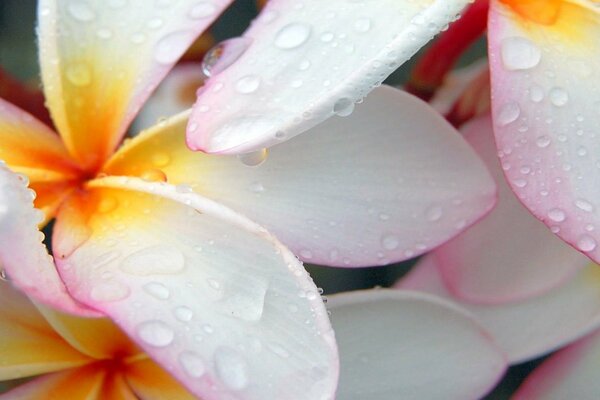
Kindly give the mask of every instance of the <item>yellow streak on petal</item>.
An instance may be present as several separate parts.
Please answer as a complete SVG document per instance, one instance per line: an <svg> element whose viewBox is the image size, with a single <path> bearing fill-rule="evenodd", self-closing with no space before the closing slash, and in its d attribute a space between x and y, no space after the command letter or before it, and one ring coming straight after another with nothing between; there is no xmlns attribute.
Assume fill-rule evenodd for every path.
<svg viewBox="0 0 600 400"><path fill-rule="evenodd" d="M152 360L149 359L130 364L125 376L130 386L138 396L145 399L148 398L156 399L160 398L182 400L192 400L197 398L192 395L179 383Z"/></svg>

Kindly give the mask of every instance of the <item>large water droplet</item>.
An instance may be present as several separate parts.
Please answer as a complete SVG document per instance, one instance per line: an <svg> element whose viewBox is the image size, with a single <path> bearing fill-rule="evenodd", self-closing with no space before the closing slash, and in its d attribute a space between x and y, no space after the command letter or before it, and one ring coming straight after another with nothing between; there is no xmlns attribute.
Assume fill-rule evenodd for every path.
<svg viewBox="0 0 600 400"><path fill-rule="evenodd" d="M577 241L577 248L582 251L587 252L593 251L597 246L597 244L594 238L588 235L581 235Z"/></svg>
<svg viewBox="0 0 600 400"><path fill-rule="evenodd" d="M557 222L563 222L566 218L566 214L563 210L558 208L555 208L548 211L548 216L552 221Z"/></svg>
<svg viewBox="0 0 600 400"><path fill-rule="evenodd" d="M333 107L333 112L339 116L345 117L351 115L354 109L355 105L353 101L351 99L347 98L339 98L335 103Z"/></svg>
<svg viewBox="0 0 600 400"><path fill-rule="evenodd" d="M509 102L501 106L498 112L497 117L497 122L499 126L505 126L517 120L520 115L521 111L519 105L515 102Z"/></svg>
<svg viewBox="0 0 600 400"><path fill-rule="evenodd" d="M175 308L173 312L175 316L179 321L184 322L188 322L192 320L193 316L193 311L189 308L185 306L180 306Z"/></svg>
<svg viewBox="0 0 600 400"><path fill-rule="evenodd" d="M151 282L144 285L144 290L149 294L156 298L162 300L167 300L170 296L170 292L168 288L162 284L157 282Z"/></svg>
<svg viewBox="0 0 600 400"><path fill-rule="evenodd" d="M586 212L593 212L594 210L594 206L589 201L582 199L576 199L575 202L576 207Z"/></svg>
<svg viewBox="0 0 600 400"><path fill-rule="evenodd" d="M225 70L241 57L248 48L252 42L252 39L245 37L240 37L238 38L234 38L221 42L209 50L206 54L202 62L202 71L206 77L211 77Z"/></svg>
<svg viewBox="0 0 600 400"><path fill-rule="evenodd" d="M175 335L174 330L162 321L146 321L137 326L137 334L142 341L151 346L158 347L165 347L169 345L173 342Z"/></svg>
<svg viewBox="0 0 600 400"><path fill-rule="evenodd" d="M248 384L248 367L246 362L242 356L235 350L228 347L220 347L215 352L214 357L216 372L223 383L231 389L236 390L244 389Z"/></svg>
<svg viewBox="0 0 600 400"><path fill-rule="evenodd" d="M197 378L203 376L206 372L206 368L205 364L203 360L200 356L193 352L184 352L179 355L178 359L180 364L186 373L192 377Z"/></svg>
<svg viewBox="0 0 600 400"><path fill-rule="evenodd" d="M276 47L283 49L293 49L300 46L306 42L310 36L311 32L311 26L303 23L291 23L280 29L275 38L274 43Z"/></svg>
<svg viewBox="0 0 600 400"><path fill-rule="evenodd" d="M143 276L157 274L174 274L183 270L185 266L185 260L181 251L170 246L162 245L156 245L138 251L123 259L120 266L121 270L130 274Z"/></svg>
<svg viewBox="0 0 600 400"><path fill-rule="evenodd" d="M238 155L238 158L244 165L253 167L261 165L268 157L268 150L265 148L254 152Z"/></svg>
<svg viewBox="0 0 600 400"><path fill-rule="evenodd" d="M196 35L194 31L188 30L183 30L170 33L157 42L154 49L154 57L157 62L161 64L171 64L178 60L179 58L187 48L189 44L193 41Z"/></svg>
<svg viewBox="0 0 600 400"><path fill-rule="evenodd" d="M508 70L524 70L536 67L540 62L542 53L540 49L536 44L525 38L521 37L509 37L502 40L501 51L501 55L504 67Z"/></svg>
<svg viewBox="0 0 600 400"><path fill-rule="evenodd" d="M557 87L550 89L549 96L550 100L552 104L558 107L562 107L568 103L569 97L568 93L563 89L558 87Z"/></svg>

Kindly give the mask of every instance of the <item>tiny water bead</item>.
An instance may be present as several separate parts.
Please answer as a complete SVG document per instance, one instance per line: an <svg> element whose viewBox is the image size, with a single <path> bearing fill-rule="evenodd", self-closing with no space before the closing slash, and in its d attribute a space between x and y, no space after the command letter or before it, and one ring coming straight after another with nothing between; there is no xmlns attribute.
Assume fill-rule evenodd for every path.
<svg viewBox="0 0 600 400"><path fill-rule="evenodd" d="M165 300L169 298L171 294L169 289L161 283L155 282L151 282L144 285L144 289L147 293L156 298L161 300Z"/></svg>
<svg viewBox="0 0 600 400"><path fill-rule="evenodd" d="M311 34L312 30L310 25L302 23L292 23L285 26L276 34L274 43L277 48L284 49L293 49L298 47L307 42Z"/></svg>
<svg viewBox="0 0 600 400"><path fill-rule="evenodd" d="M194 314L192 310L188 307L184 306L180 306L175 308L173 312L175 316L179 321L184 322L188 322L192 320Z"/></svg>
<svg viewBox="0 0 600 400"><path fill-rule="evenodd" d="M68 81L75 86L82 87L90 85L92 81L92 75L90 67L84 63L76 63L72 64L69 64L66 69L66 76Z"/></svg>
<svg viewBox="0 0 600 400"><path fill-rule="evenodd" d="M227 40L220 43L215 46L208 51L203 59L201 66L203 74L207 77L212 77L225 70L240 58L252 43L252 39L245 37L240 37Z"/></svg>
<svg viewBox="0 0 600 400"><path fill-rule="evenodd" d="M171 344L175 338L175 334L174 330L162 321L155 320L153 321L149 321L139 324L137 328L137 334L142 341L147 344L154 347L165 347Z"/></svg>
<svg viewBox="0 0 600 400"><path fill-rule="evenodd" d="M253 93L259 89L261 82L261 77L257 75L247 75L236 81L235 85L235 89L241 94L249 94Z"/></svg>
<svg viewBox="0 0 600 400"><path fill-rule="evenodd" d="M589 252L595 250L597 246L597 244L594 238L586 234L584 234L578 238L576 245L578 249L585 252Z"/></svg>

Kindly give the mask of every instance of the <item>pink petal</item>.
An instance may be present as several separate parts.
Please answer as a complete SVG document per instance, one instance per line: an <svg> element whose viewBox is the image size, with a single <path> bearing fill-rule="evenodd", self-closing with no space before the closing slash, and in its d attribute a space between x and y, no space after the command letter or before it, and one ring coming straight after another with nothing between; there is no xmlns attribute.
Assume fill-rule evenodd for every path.
<svg viewBox="0 0 600 400"><path fill-rule="evenodd" d="M194 393L205 400L229 398L250 399L331 399L335 390L338 371L336 346L326 312L316 287L297 259L262 228L231 210L191 192L189 187L147 182L133 178L112 177L91 182L86 194L63 207L58 216L53 245L56 254L60 254L59 267L69 289L80 301L107 314L150 355ZM82 217L89 235L78 238L68 226Z"/></svg>
<svg viewBox="0 0 600 400"><path fill-rule="evenodd" d="M598 158L600 143L598 139L598 104L600 100L600 40L600 11L590 5L561 2L556 22L545 25L523 20L498 2L494 2L491 10L489 35L493 96L494 127L500 157L509 183L519 198L533 214L564 240L596 261L600 261L599 233L600 221Z"/></svg>
<svg viewBox="0 0 600 400"><path fill-rule="evenodd" d="M547 353L575 340L600 326L600 268L595 265L590 265L561 286L536 297L516 303L497 305L476 305L461 300L453 296L444 284L439 271L439 265L435 256L428 256L415 267L408 276L398 282L397 287L403 289L417 290L437 295L452 301L474 314L486 329L490 331L499 345L507 355L510 363L519 363Z"/></svg>
<svg viewBox="0 0 600 400"><path fill-rule="evenodd" d="M250 217L271 231L304 260L314 263L339 266L366 266L383 264L414 257L455 236L490 210L495 201L495 186L486 168L470 147L448 123L424 103L412 96L391 87L384 86L379 88L347 118L330 120L306 134L271 149L263 163L261 158L238 158L190 152L184 145L181 130L187 116L183 114L141 135L131 142L109 162L106 172L112 175L144 176L146 172L159 168L172 184L189 184L196 192L220 202Z"/></svg>
<svg viewBox="0 0 600 400"><path fill-rule="evenodd" d="M491 117L482 117L467 125L463 130L465 137L486 163L497 183L499 191L499 200L495 209L482 220L459 236L442 246L436 253L443 277L451 290L457 297L471 302L488 303L499 303L521 300L547 291L563 283L577 271L589 264L589 259L573 249L554 235L524 208L505 181L502 169L497 159Z"/></svg>
<svg viewBox="0 0 600 400"><path fill-rule="evenodd" d="M490 390L504 373L506 362L502 353L484 329L468 315L450 303L432 296L408 291L380 290L367 290L359 292L350 292L331 296L329 304L341 358L340 386L338 390L338 398L346 400L376 399L380 400L415 399L432 399L459 400L480 398Z"/></svg>
<svg viewBox="0 0 600 400"><path fill-rule="evenodd" d="M590 400L597 399L600 392L600 381L597 376L600 369L600 332L596 332L554 355L546 361L531 374L513 396L513 400L556 400L567 399Z"/></svg>
<svg viewBox="0 0 600 400"><path fill-rule="evenodd" d="M0 161L0 267L5 271L13 285L23 291L31 298L63 311L84 316L97 316L100 315L75 301L67 292L58 274L53 261L42 241L43 235L36 226L44 219L43 213L33 207L34 192L27 188L27 179L20 175L15 174Z"/></svg>
<svg viewBox="0 0 600 400"><path fill-rule="evenodd" d="M197 101L188 128L188 143L191 149L214 153L245 153L279 143L307 130L334 115L346 116L351 113L355 103L359 101L456 17L468 0L442 0L424 1L386 0L376 3L341 0L313 1L300 4L294 0L271 0L244 36L251 44L234 64L209 80Z"/></svg>
<svg viewBox="0 0 600 400"><path fill-rule="evenodd" d="M180 0L176 2L133 0L123 1L73 1L41 0L38 7L40 58L44 91L54 122L70 153L89 169L98 168L120 141L129 124L143 103L195 38L209 26L232 0Z"/></svg>

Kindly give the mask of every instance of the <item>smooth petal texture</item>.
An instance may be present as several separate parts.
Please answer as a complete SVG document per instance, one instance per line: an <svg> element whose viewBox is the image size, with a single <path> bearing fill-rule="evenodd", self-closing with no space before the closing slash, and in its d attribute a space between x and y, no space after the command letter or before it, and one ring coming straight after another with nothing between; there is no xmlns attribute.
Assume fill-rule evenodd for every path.
<svg viewBox="0 0 600 400"><path fill-rule="evenodd" d="M62 1L41 0L38 8L40 59L44 90L54 122L71 154L88 169L98 168L115 147L142 104L195 38L209 25L232 0L183 0L173 3L167 1L119 0Z"/></svg>
<svg viewBox="0 0 600 400"><path fill-rule="evenodd" d="M125 377L129 385L137 396L143 400L160 400L164 399L181 400L192 400L197 399L187 391L183 386L151 360L145 360L129 364Z"/></svg>
<svg viewBox="0 0 600 400"><path fill-rule="evenodd" d="M37 399L60 400L64 399L75 400L94 400L107 397L101 397L102 390L105 373L94 366L83 367L47 375L37 378L5 393L0 395L0 400L28 400Z"/></svg>
<svg viewBox="0 0 600 400"><path fill-rule="evenodd" d="M59 312L44 306L38 305L38 309L55 331L59 333L72 347L85 354L96 359L127 358L127 356L137 356L140 352L137 347L122 332L113 322L106 318L83 318L70 315Z"/></svg>
<svg viewBox="0 0 600 400"><path fill-rule="evenodd" d="M600 391L600 382L597 377L600 369L600 332L597 332L559 352L546 361L532 373L514 395L513 400L559 400L563 399L596 400Z"/></svg>
<svg viewBox="0 0 600 400"><path fill-rule="evenodd" d="M73 187L79 171L75 163L70 157L60 139L52 130L29 114L0 98L0 159L7 163L13 171L26 175L29 179L31 186L37 193L37 197L35 201L36 207L44 211L47 219L51 218L55 209Z"/></svg>
<svg viewBox="0 0 600 400"><path fill-rule="evenodd" d="M493 211L481 221L457 237L442 246L435 252L444 278L452 292L458 297L469 301L489 304L516 301L540 294L563 283L576 272L589 264L589 259L575 250L551 233L545 225L532 216L518 200L504 179L503 172L497 158L491 117L481 117L463 128L464 136L486 163L489 169L493 174L499 189L499 200Z"/></svg>
<svg viewBox="0 0 600 400"><path fill-rule="evenodd" d="M487 333L469 316L453 305L435 297L415 292L387 290L369 290L358 292L351 292L330 296L328 304L340 351L341 361L340 383L338 393L338 400L365 399L390 400L405 399L452 400L479 399L491 389L504 372L506 363L503 355Z"/></svg>
<svg viewBox="0 0 600 400"><path fill-rule="evenodd" d="M545 5L546 17L535 14L525 5L518 13L496 1L491 8L489 27L489 39L493 100L494 126L499 153L509 183L519 198L532 213L563 239L596 261L600 261L600 229L600 180L599 167L600 142L598 138L598 105L600 101L600 43L600 10L590 2L572 1L536 2Z"/></svg>
<svg viewBox="0 0 600 400"><path fill-rule="evenodd" d="M193 153L186 149L181 136L187 115L183 114L135 138L110 160L105 170L107 174L149 177L164 175L170 184L190 184L193 190L243 213L267 228L304 260L313 263L341 266L367 266L387 263L414 257L440 244L459 233L487 212L495 201L495 187L492 179L482 162L451 126L423 102L401 91L385 86L378 89L346 119L331 119L310 132L270 150L264 162L258 166L248 166L257 160Z"/></svg>
<svg viewBox="0 0 600 400"><path fill-rule="evenodd" d="M360 100L456 17L468 0L423 0L411 1L391 0L379 1L376 5L369 2L338 0L323 1L319 0L271 0L243 37L250 42L249 46L236 62L207 82L195 105L187 132L187 142L191 149L213 153L245 153L276 144L303 132L336 114L347 115L351 113L355 102Z"/></svg>
<svg viewBox="0 0 600 400"><path fill-rule="evenodd" d="M0 162L0 267L4 269L13 284L26 293L31 298L63 311L76 314L91 316L98 316L95 312L77 303L67 292L58 274L53 261L42 241L44 237L36 226L44 219L42 211L34 209L33 204L34 193L27 188L25 179L15 174Z"/></svg>
<svg viewBox="0 0 600 400"><path fill-rule="evenodd" d="M0 380L6 380L32 376L39 374L51 372L83 365L92 361L69 345L63 338L56 333L34 306L24 295L13 288L6 282L0 282L0 296L2 303L0 310Z"/></svg>
<svg viewBox="0 0 600 400"><path fill-rule="evenodd" d="M453 296L444 284L439 271L439 266L434 256L428 256L414 268L414 270L397 284L398 288L428 292L452 301L473 313L494 337L497 342L507 355L510 363L519 363L548 353L590 332L600 326L600 266L591 265L560 286L542 295L518 303L498 305L478 305L462 301Z"/></svg>
<svg viewBox="0 0 600 400"><path fill-rule="evenodd" d="M223 206L190 192L186 187L146 182L139 179L113 177L90 182L87 194L74 198L60 210L56 223L53 244L61 274L69 289L78 300L107 314L152 357L197 395L206 400L234 397L247 399L284 398L311 399L332 399L337 380L337 351L325 309L316 287L297 259L262 228ZM74 234L73 226L76 221L87 227Z"/></svg>

